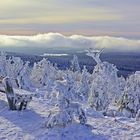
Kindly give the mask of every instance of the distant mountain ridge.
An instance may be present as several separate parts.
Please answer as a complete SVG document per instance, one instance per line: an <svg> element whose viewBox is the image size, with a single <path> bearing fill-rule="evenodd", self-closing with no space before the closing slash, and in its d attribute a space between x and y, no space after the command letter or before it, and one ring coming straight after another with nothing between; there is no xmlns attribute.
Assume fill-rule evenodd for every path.
<svg viewBox="0 0 140 140"><path fill-rule="evenodd" d="M49 59L51 63L56 63L58 67L58 68L62 69L66 69L70 67L70 61L72 60L73 56L73 55L77 55L81 69L85 64L87 68L90 73L92 73L92 71L95 65L95 63L92 58L91 58L88 56L86 56L85 52L79 52L73 53L75 52L67 53L69 55L62 55L59 53L57 53L61 55L55 56L52 55L54 53L50 53L51 55L43 56L37 55L33 55L18 53L7 52L8 56L15 56L20 57L25 61L30 61L30 65L33 66L33 63L36 62L40 61L43 57L48 58L48 61ZM136 71L140 71L140 53L138 52L131 52L133 53L127 52L103 52L101 55L101 60L103 61L107 61L117 66L118 70L119 70L118 74L119 76L121 75L125 77L126 77L130 74ZM48 52L47 54L49 54Z"/></svg>

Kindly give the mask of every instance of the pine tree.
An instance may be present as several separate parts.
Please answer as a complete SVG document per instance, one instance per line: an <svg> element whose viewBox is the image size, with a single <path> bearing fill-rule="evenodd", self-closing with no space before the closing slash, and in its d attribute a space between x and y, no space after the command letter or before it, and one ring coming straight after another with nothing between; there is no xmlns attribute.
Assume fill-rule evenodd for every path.
<svg viewBox="0 0 140 140"><path fill-rule="evenodd" d="M12 57L14 56L10 57L11 58L7 59L5 66L5 70L6 76L8 76L10 79L12 86L17 88L19 86L17 81L17 77L21 74L20 73L24 66L24 62L22 61L20 57Z"/></svg>
<svg viewBox="0 0 140 140"><path fill-rule="evenodd" d="M6 75L6 64L7 62L6 57L6 53L4 52L0 52L0 76L5 77Z"/></svg>
<svg viewBox="0 0 140 140"><path fill-rule="evenodd" d="M47 59L43 58L42 60L37 63L34 63L34 64L31 74L31 78L33 85L37 86L35 87L40 87L47 86L47 84L53 84L53 82L55 79L57 74L57 70L53 66Z"/></svg>
<svg viewBox="0 0 140 140"><path fill-rule="evenodd" d="M110 103L116 103L120 96L121 96L119 86L119 80L117 74L117 69L114 65L107 62L102 62L100 59L100 57L101 51L95 50L93 50L89 49L87 55L88 55L92 57L96 62L97 64L94 68L92 76L93 76L93 80L90 92L89 102L91 107L93 107L97 110L101 111L102 110L106 110L108 107Z"/></svg>
<svg viewBox="0 0 140 140"><path fill-rule="evenodd" d="M31 68L29 67L29 63L31 63L27 61L24 65L17 78L19 86L19 88L23 89L30 90L32 86L31 83L30 76L31 72Z"/></svg>
<svg viewBox="0 0 140 140"><path fill-rule="evenodd" d="M139 72L135 72L137 73L130 75L126 81L126 83L123 94L120 104L119 110L122 111L125 116L130 117L136 117L136 115L138 112L140 108L140 74Z"/></svg>
<svg viewBox="0 0 140 140"><path fill-rule="evenodd" d="M82 71L82 76L80 85L79 94L81 95L79 95L82 101L83 101L87 102L89 95L90 90L89 77L89 72L88 74L87 70L85 65Z"/></svg>
<svg viewBox="0 0 140 140"><path fill-rule="evenodd" d="M73 72L80 71L80 65L79 67L78 57L75 55L74 54L72 61L71 62L71 66L70 67Z"/></svg>
<svg viewBox="0 0 140 140"><path fill-rule="evenodd" d="M70 95L68 94L70 85L68 85L70 84L66 82L68 81L57 81L56 86L56 90L59 91L59 95L57 101L58 99L58 105L57 105L59 109L60 110L56 113L52 114L49 115L46 125L47 128L52 128L56 126L60 127L64 127L73 122L76 121L75 118L75 116L78 117L79 123L83 125L85 124L87 120L86 119L85 113L84 112L80 105L80 104L74 102L70 100Z"/></svg>

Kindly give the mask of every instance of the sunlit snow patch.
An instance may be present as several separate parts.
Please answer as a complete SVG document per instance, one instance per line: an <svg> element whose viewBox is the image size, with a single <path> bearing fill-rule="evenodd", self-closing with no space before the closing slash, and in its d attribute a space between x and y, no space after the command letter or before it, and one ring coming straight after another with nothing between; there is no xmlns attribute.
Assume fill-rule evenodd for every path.
<svg viewBox="0 0 140 140"><path fill-rule="evenodd" d="M63 56L67 56L69 54L53 54L45 53L42 55L40 56L60 56L58 57Z"/></svg>

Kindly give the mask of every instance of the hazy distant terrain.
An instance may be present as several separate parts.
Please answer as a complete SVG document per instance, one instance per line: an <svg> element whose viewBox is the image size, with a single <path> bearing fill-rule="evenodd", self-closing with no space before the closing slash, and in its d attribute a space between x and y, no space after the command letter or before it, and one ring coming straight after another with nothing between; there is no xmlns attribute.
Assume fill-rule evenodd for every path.
<svg viewBox="0 0 140 140"><path fill-rule="evenodd" d="M95 64L95 63L92 58L88 57L84 52L75 52L71 50L62 50L64 51L59 50L55 49L57 50L48 49L47 54L51 53L50 54L52 55L44 56L41 56L41 54L33 55L18 53L8 53L9 56L13 55L16 56L20 56L23 60L28 61L30 60L32 66L34 62L38 62L39 61L44 57L48 58L52 63L56 63L59 68L61 69L65 69L69 67L70 66L70 62L73 57L73 55L77 55L78 57L81 68L84 66L82 65L86 65L89 72L92 72L93 68L93 67ZM102 61L107 61L115 65L116 65L119 70L118 74L121 75L122 75L125 77L130 74L136 71L140 71L140 53L132 52L103 52L101 56ZM58 55L58 56L54 54L68 54L66 55ZM52 53L53 54L55 55L53 57Z"/></svg>

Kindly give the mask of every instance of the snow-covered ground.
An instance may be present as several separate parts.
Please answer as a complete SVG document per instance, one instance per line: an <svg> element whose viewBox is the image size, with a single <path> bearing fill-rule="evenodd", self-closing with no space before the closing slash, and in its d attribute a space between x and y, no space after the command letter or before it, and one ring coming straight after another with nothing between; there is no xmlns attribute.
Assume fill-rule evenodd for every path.
<svg viewBox="0 0 140 140"><path fill-rule="evenodd" d="M81 125L82 124L74 123L69 125L65 128L57 127L51 129L47 129L45 125L46 120L49 113L49 111L54 109L54 107L50 107L43 99L39 99L35 97L33 99L30 103L27 110L19 112L17 111L9 111L7 103L5 94L4 93L0 93L0 140L139 140L140 138L140 127L139 122L134 119L130 119L121 117L106 117L96 112L91 113L93 112L87 110L87 120L88 118L87 126Z"/></svg>
<svg viewBox="0 0 140 140"><path fill-rule="evenodd" d="M78 61L78 57L74 56L72 60L70 69L64 70L59 70L56 65L52 64L45 58L40 61L35 63L33 67L29 67L29 62L23 62L20 58L16 57L7 58L5 53L0 54L0 95L0 140L140 140L140 125L139 127L140 119L140 72L137 72L131 75L126 79L117 75L118 70L114 65L107 62L102 62L100 59L100 53L103 51L96 51L89 49L86 54L90 56L95 60L97 64L94 68L92 75L88 72L85 66L81 71ZM27 109L26 108L27 102L30 102Z"/></svg>

